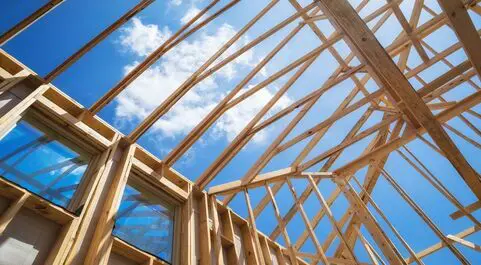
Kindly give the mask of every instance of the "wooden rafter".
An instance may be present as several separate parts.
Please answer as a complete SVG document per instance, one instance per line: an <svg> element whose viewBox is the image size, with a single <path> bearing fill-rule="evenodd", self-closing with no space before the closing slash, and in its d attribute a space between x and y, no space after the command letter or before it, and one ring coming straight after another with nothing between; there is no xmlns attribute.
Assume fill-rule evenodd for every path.
<svg viewBox="0 0 481 265"><path fill-rule="evenodd" d="M481 200L481 181L475 171L467 161L454 143L444 130L439 122L435 118L432 113L416 92L410 83L397 67L373 34L355 11L347 1L330 1L327 0L319 2L325 13L329 14L332 20L346 35L354 49L357 50L362 60L366 62L377 81L381 83L387 92L395 102L400 110L407 116L409 122L416 128L423 126L435 142L446 155L448 159L475 194ZM477 31L474 36L478 38Z"/></svg>
<svg viewBox="0 0 481 265"><path fill-rule="evenodd" d="M130 135L124 136L95 115L112 101L164 55L229 11L234 12L241 0L228 1L218 8L219 0L213 0L170 37L89 108L83 108L61 93L49 83L155 0L143 0L42 78L1 50L0 59L0 97L16 100L0 112L0 137L4 137L26 112L40 111L77 130L74 138L83 135L99 145L93 148L83 144L90 151L105 150L94 157L86 172L91 180L57 189L53 187L77 168L72 159L25 174L16 168L26 156L22 154L15 164L0 163L6 169L34 186L45 188L37 194L42 196L51 191L55 196L78 189L81 194L69 203L67 210L88 209L75 218L52 206L54 217L65 226L48 259L48 264L72 263L85 252L85 264L106 264L112 251L117 253L119 248L136 257L138 264L166 264L154 257L111 235L114 218L127 215L138 205L136 203L118 213L121 196L131 168L142 171L175 200L183 201L178 242L183 247L175 262L191 265L199 260L203 264L237 264L245 253L248 264L309 264L361 264L358 251L365 251L372 264L424 264L423 258L445 247L463 264L469 264L462 248L480 251L480 246L465 238L479 231L481 223L473 213L481 208L481 179L449 136L481 151L481 129L473 119L481 120L481 115L475 107L481 103L481 87L475 78L481 76L481 31L476 29L469 13L481 16L481 1L438 0L441 10L432 9L424 0L412 0L412 10L404 11L402 0L389 0L365 12L374 0L361 0L355 8L345 0L315 0L305 4L289 0L293 13L245 44L237 42L279 5L279 0L270 1L230 39L165 99L155 109ZM197 85L276 34L282 37L220 100L216 106L161 161L143 150L135 142ZM222 116L262 91L281 81L285 82L259 110L235 138L192 184L171 176L178 174L171 168ZM457 210L451 214L451 219L465 218L475 226L456 234L445 234L384 167L391 156L402 159ZM382 175L441 241L417 254L375 201L373 193ZM466 206L428 167L406 144L415 140L449 160L478 200ZM203 191L258 133L267 131L273 139L243 176L233 176L235 180ZM311 87L288 106L272 114L273 106L297 84L325 53L336 66L319 87ZM308 30L319 43L298 58L292 59L262 81L246 90L260 72L284 52L293 39ZM2 180L1 186L11 204L0 217L0 234L7 230L23 207L35 210L36 196ZM330 114L305 128L300 126L316 104L347 83L347 96L330 110ZM52 0L0 36L0 46L6 43L63 2ZM456 42L438 52L429 37L444 26L457 35ZM359 112L343 139L333 146L319 146L340 122L353 118ZM269 212L264 210L270 203L274 209L275 224L269 237L257 231L257 219ZM383 47L374 35L394 21L401 32ZM291 155L291 151L302 146L291 162L276 170L261 174L277 155ZM239 191L244 193L248 220L241 219L228 205ZM299 215L306 228L294 242L289 236L291 221ZM344 166L332 168L351 147L363 145L364 150L360 155L349 158ZM64 168L63 173L45 185L33 178L37 175ZM305 204L313 192L319 203L314 216L308 217ZM464 98L454 98L449 94L463 84L475 91ZM340 218L335 217L331 207L344 196L348 202ZM332 228L322 242L316 232L326 216ZM295 202L287 207L276 197L285 186ZM249 191L263 186L267 193L256 204L252 203ZM323 195L319 187L331 180L338 184L329 196ZM436 65L447 66L447 72L434 74L428 81L424 72L432 72ZM147 235L147 226L127 225L121 229L138 229L140 234ZM363 184L353 174L367 166ZM293 179L309 183L299 194ZM310 238L315 252L308 253L301 249ZM199 226L194 225L194 204L198 206ZM467 55L461 63L453 63L454 54ZM409 255L403 258L396 242L400 242ZM18 93L19 86L32 86L32 91ZM21 154L21 147L0 160ZM275 126L281 128L276 136L267 130ZM392 233L386 233L376 218L382 221ZM280 235L283 239L285 248L274 242ZM195 243L199 243L200 256L195 257ZM335 30L328 30L322 25L331 22ZM240 48L228 54L227 50L238 44ZM40 143L28 143L25 148L35 148ZM348 44L347 52L340 49L344 41ZM319 172L306 172L317 165ZM138 218L148 218L150 214L138 214ZM331 247L335 250L331 256L326 254ZM215 196L224 196L222 204ZM105 180L112 175L112 185ZM199 233L198 240L193 235L193 230ZM421 60L414 62L416 52ZM160 236L150 240L164 240ZM433 141L423 136L426 132ZM290 117L284 125L281 120Z"/></svg>

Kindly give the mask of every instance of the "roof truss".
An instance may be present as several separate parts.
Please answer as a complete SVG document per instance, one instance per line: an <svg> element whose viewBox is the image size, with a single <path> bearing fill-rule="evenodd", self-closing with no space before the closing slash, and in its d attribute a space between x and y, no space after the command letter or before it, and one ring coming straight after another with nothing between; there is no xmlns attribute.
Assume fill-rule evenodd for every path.
<svg viewBox="0 0 481 265"><path fill-rule="evenodd" d="M244 193L259 264L263 259L262 243L256 234L256 220L264 211L267 205L272 204L277 224L270 236L273 240L282 235L291 263L298 263L300 257L316 262L343 264L361 264L353 250L356 242L360 242L373 264L391 263L398 264L423 263L423 258L445 247L463 264L470 263L455 246L461 244L479 252L479 245L463 238L478 231L481 225L471 213L480 208L479 201L465 207L406 145L418 140L447 159L477 198L481 200L481 179L449 134L455 134L476 148L481 149L480 142L447 122L457 118L477 136L481 138L481 130L471 119L481 119L481 115L474 109L481 101L481 86L474 80L481 77L481 41L479 33L470 17L470 13L481 16L481 1L437 0L442 11L438 13L422 0L415 0L410 15L401 8L403 0L387 0L369 11L365 11L373 1L363 0L355 7L346 0L316 0L304 6L295 0L288 0L294 12L231 54L220 59L225 53L278 5L280 0L266 1L265 6L167 98L131 133L124 138L133 143L143 135L195 86L250 50L293 24L289 32L220 101L217 106L194 127L177 146L166 155L157 173L161 175L168 168L174 165L208 130L224 114L258 92L283 78L287 80L221 153L195 181L199 189L206 189L219 174L258 133L280 123L283 118L291 116L261 155L245 173L235 181L208 188L212 199L221 195L224 204L229 204L237 193ZM453 219L466 217L473 223L473 227L454 235L445 235L384 167L392 154L399 155L451 203L458 210L451 215ZM99 112L164 55L239 4L240 0L225 1L213 0L90 107L78 116L87 120ZM424 251L416 253L373 200L372 194L380 178L386 180L441 241ZM275 104L290 91L323 53L328 53L338 65L320 87L314 88L285 108L273 114L269 114ZM297 35L308 28L318 40L319 44L245 92L241 93L257 74L287 47ZM151 4L154 0L143 0L117 20L43 78L44 83L49 83L132 17ZM326 95L346 82L354 86L327 118L320 119L314 126L297 131L305 118ZM53 0L0 36L0 45L4 44L64 1ZM340 121L362 110L361 114L351 126L344 139L331 148L318 149L319 145ZM438 52L428 38L443 27L449 28L457 37L457 42ZM283 169L262 173L275 157L304 143L303 149ZM411 256L403 257L390 238L386 236L368 206L373 207ZM401 32L386 45L380 43L376 34L384 28L390 18L394 18ZM298 213L307 228L295 242L290 239L286 227ZM276 197L283 187L287 187L295 202L282 217ZM362 153L341 166L335 164L347 149L369 140ZM333 230L323 242L317 237L315 230L325 216L329 220ZM423 73L440 62L450 69L427 82L423 77ZM309 220L303 205L313 193L319 203L319 211ZM341 218L335 219L331 208L340 197L349 200L349 206ZM461 85L466 85L476 91L460 99L449 99L448 93ZM0 89L4 91L27 76L23 72L17 76L1 78ZM336 189L327 197L319 190L319 184L328 180L335 181ZM251 201L248 190L264 188L266 193L255 206ZM448 57L459 51L466 53L466 60L456 65ZM292 183L295 178L308 182L306 189L298 193ZM300 250L309 238L313 243L317 253L306 253ZM333 243L336 238L341 239L332 258L324 253ZM336 29L328 33L318 22L330 22ZM347 54L340 53L338 45L345 41L350 49ZM367 166L363 183L354 176ZM418 65L410 67L410 59L417 56L421 59ZM383 116L374 123L368 123L379 112ZM374 91L367 86L374 80L377 85ZM364 229L373 235L372 240L365 236ZM430 19L422 21L423 14L428 14ZM434 142L423 137L426 132ZM420 83L416 89L413 83Z"/></svg>

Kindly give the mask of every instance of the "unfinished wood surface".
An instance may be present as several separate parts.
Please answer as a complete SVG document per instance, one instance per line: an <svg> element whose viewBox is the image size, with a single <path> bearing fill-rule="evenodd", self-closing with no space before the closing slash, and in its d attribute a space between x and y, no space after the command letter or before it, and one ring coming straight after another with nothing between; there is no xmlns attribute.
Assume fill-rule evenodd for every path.
<svg viewBox="0 0 481 265"><path fill-rule="evenodd" d="M247 207L248 213L248 217L249 231L254 242L254 252L253 254L259 265L264 265L265 261L260 241L259 236L257 232L256 222L254 217L250 200L249 194L247 189L244 190L244 195Z"/></svg>
<svg viewBox="0 0 481 265"><path fill-rule="evenodd" d="M481 101L481 88L476 79L481 76L481 31L474 28L481 13L481 1L437 0L441 9L424 0L409 1L410 10L402 0L373 1L361 0L353 7L347 0L285 1L291 12L264 30L262 23L276 15L281 1L273 0L246 12L246 22L201 65L197 67L127 136L123 135L95 114L111 103L144 72L179 45L195 40L195 36L218 26L217 21L229 21L228 12L242 11L243 0L209 2L102 96L89 108L85 108L50 84L46 85L154 1L142 0L75 52L43 78L4 51L0 49L0 139L8 134L18 121L27 116L53 127L60 135L72 131L68 138L94 155L84 175L90 180L82 183L66 210L1 178L1 195L11 202L0 217L0 235L19 210L25 208L62 225L46 264L107 264L111 252L137 264L167 264L153 255L111 235L113 224L130 168L151 186L179 204L175 217L173 264L335 264L366 264L358 260L368 257L370 264L424 264L423 259L446 247L446 255L451 255L464 264L470 264L465 251L481 251L478 243L465 237L478 233L481 223L476 217L481 204L481 184L475 159L466 157L465 146L481 151L478 105ZM219 97L217 104L161 160L134 143L160 119L165 118L185 95L248 52L255 52L259 60L249 65L244 73L236 72L235 83ZM192 183L173 169L223 116L280 83L284 82L266 102L262 103L242 129ZM389 176L385 168L393 152L404 161L457 211L450 214L453 221L462 218L475 225L457 234L445 234L436 226L439 216L432 217L395 181L403 175ZM396 198L407 203L421 217L423 228L432 230L441 241L418 253L395 227L395 220L388 217L372 198L382 174L401 196ZM428 168L428 158L416 155L405 145L414 141L441 156L431 159L447 159L470 189L451 191L456 187L446 184ZM230 181L218 181L221 174L262 133L268 135L270 143L257 149L260 153L242 175L224 177ZM13 38L63 2L52 0L0 36L0 46ZM347 89L345 96L332 107L326 106L327 116L314 113L317 102L326 102L337 89ZM256 79L289 49L300 50L300 56L289 58L272 73L268 71L261 81ZM452 31L456 38L441 51L433 41L443 30ZM269 213L274 221L270 237L257 230L262 219ZM312 50L291 42L307 32L313 36ZM235 201L234 206L246 209L246 221L228 206L237 195L244 195L245 201ZM304 222L305 228L294 242L289 236L294 222ZM287 205L279 195L283 186L294 197L293 205ZM309 71L322 71L324 80L303 80ZM327 73L317 65L317 57L336 65ZM297 93L294 100L274 111L274 106L291 93ZM338 183L330 194L322 195L323 185L332 181ZM309 217L306 204L312 194L318 201ZM455 196L460 192L473 193L476 200L466 201ZM333 210L345 197L348 203L336 217ZM364 180L361 184L353 174L366 167ZM325 145L332 135L346 133L332 145ZM462 97L453 97L461 87L471 89ZM319 240L316 230L327 228L325 239ZM308 184L298 193L294 180ZM339 132L337 126L349 120L353 123ZM257 49L275 39L271 49ZM352 157L348 151L360 147L362 151ZM257 188L264 188L266 193L257 199ZM248 41L252 28L259 31L253 39ZM312 253L303 249L310 238ZM383 34L386 30L397 32L388 38ZM446 66L446 72L437 71L437 66ZM409 223L411 218L396 216ZM397 250L398 243L407 252ZM265 210L270 203L274 211ZM385 200L395 199L386 194ZM310 88L311 83L322 85ZM271 167L276 159L281 162Z"/></svg>
<svg viewBox="0 0 481 265"><path fill-rule="evenodd" d="M350 184L345 182L344 180L340 180L339 184L345 195L360 216L363 223L373 237L376 242L378 246L382 251L384 255L388 260L390 264L406 264L401 255L399 251L383 230L366 205L359 196L353 189Z"/></svg>
<svg viewBox="0 0 481 265"><path fill-rule="evenodd" d="M132 164L132 157L134 156L136 145L127 145L120 164L118 168L115 176L112 181L110 189L104 203L103 211L98 222L98 224L87 255L85 260L85 264L105 264L108 260L111 248L112 248L112 240L111 233L114 226L116 213L120 204L124 188L127 182Z"/></svg>
<svg viewBox="0 0 481 265"><path fill-rule="evenodd" d="M106 38L116 30L126 23L131 18L137 14L148 6L154 2L154 0L141 0L140 2L125 14L104 30L83 46L54 69L50 72L44 77L46 83L49 83L73 64L89 51L95 47L99 43Z"/></svg>
<svg viewBox="0 0 481 265"><path fill-rule="evenodd" d="M423 126L434 141L446 155L461 176L480 200L481 198L481 181L476 172L467 161L454 143L444 130L440 124L406 78L401 72L367 26L346 0L338 1L324 0L319 2L326 13L329 14L334 24L338 26L345 34L354 49L360 54L360 59L365 61L373 75L383 86L398 107L408 118L409 122L416 128ZM478 38L478 34L473 34Z"/></svg>
<svg viewBox="0 0 481 265"><path fill-rule="evenodd" d="M16 25L0 36L0 47L7 43L10 40L41 18L57 7L66 0L50 0L40 8L18 23Z"/></svg>
<svg viewBox="0 0 481 265"><path fill-rule="evenodd" d="M22 207L29 196L29 194L25 192L22 196L15 200L11 202L9 206L0 216L0 236L4 232L8 225Z"/></svg>

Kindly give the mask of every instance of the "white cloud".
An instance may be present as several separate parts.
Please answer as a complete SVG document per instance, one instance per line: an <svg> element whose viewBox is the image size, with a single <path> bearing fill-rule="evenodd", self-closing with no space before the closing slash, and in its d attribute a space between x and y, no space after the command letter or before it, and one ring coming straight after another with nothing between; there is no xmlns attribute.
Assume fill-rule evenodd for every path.
<svg viewBox="0 0 481 265"><path fill-rule="evenodd" d="M228 24L223 24L213 32L202 31L194 40L185 40L162 57L160 61L145 72L122 93L116 99L116 120L120 123L143 119L197 70L211 55L236 34L236 30ZM206 116L225 95L224 85L246 67L258 62L259 58L255 58L252 50L227 65L212 76L206 79L189 92L165 115L154 125L151 132L158 133L165 137L174 137L187 134L202 118ZM215 136L224 136L231 140L235 137L273 95L271 91L263 89L247 100L227 112L214 126ZM158 26L143 24L141 20L135 18L132 23L123 29L120 43L123 48L140 56L147 55L165 40L172 33L166 27L161 30ZM273 109L276 110L290 103L290 98L283 97ZM137 63L125 67L125 74L135 66ZM231 50L236 51L241 44L234 44ZM242 43L248 42L247 37L238 41ZM232 53L227 52L219 60L225 58ZM262 140L262 134L255 139Z"/></svg>
<svg viewBox="0 0 481 265"><path fill-rule="evenodd" d="M181 23L184 24L186 24L200 12L201 12L201 10L194 6L193 6L189 8L185 14L181 19ZM193 24L196 24L202 21L206 18L205 13L201 18L197 19L195 23Z"/></svg>
<svg viewBox="0 0 481 265"><path fill-rule="evenodd" d="M135 53L140 56L145 56L149 54L156 49L159 45L167 40L172 34L170 30L166 27L161 29L156 25L151 24L147 25L143 24L140 19L134 17L130 26L122 29L122 34L120 38L120 42L123 47L127 48Z"/></svg>
<svg viewBox="0 0 481 265"><path fill-rule="evenodd" d="M182 0L171 0L170 2L172 5L179 6L182 4Z"/></svg>
<svg viewBox="0 0 481 265"><path fill-rule="evenodd" d="M259 91L235 107L226 112L216 125L216 130L225 133L228 140L232 140L244 127L262 108L274 95L271 91L263 89ZM268 113L268 115L272 114L275 111L286 107L293 102L290 98L283 96L277 102ZM262 142L265 138L265 132L260 132L252 139L257 142ZM244 93L248 89L243 89L240 94ZM248 88L254 87L252 85Z"/></svg>

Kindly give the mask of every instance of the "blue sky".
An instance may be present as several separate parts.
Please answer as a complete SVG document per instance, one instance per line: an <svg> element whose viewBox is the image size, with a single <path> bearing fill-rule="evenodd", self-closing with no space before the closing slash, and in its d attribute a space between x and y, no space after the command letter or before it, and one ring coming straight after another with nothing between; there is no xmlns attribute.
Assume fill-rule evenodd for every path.
<svg viewBox="0 0 481 265"><path fill-rule="evenodd" d="M85 106L89 106L124 76L127 70L140 61L160 43L182 26L189 13L208 5L207 0L177 1L156 1L123 27L111 35L53 82L58 87ZM168 53L125 92L100 112L100 116L118 129L127 134L158 104L221 45L245 25L268 1L242 1L203 30L190 37L178 48ZM46 74L99 32L137 3L137 1L122 1L68 0L2 48L41 75ZM197 86L164 118L139 140L140 144L162 159L210 109L229 91L295 26L297 22L288 26L219 72L212 78ZM252 100L223 116L173 167L194 181L216 158L259 109L294 73L296 69L275 82ZM455 209L426 182L394 153L388 161L386 167L421 205L429 209L429 213L446 233L456 233L469 226L470 222L464 219L453 221L447 216ZM418 252L438 241L420 220L413 217L411 222L403 222L404 216L414 216L413 211L397 197L386 181L381 181L372 196ZM282 119L256 137L220 173L211 185L221 184L242 177L295 114L294 113ZM272 114L322 85L338 65L330 53L324 51L314 63L272 110ZM474 202L474 198L449 163L418 140L408 144L464 204ZM309 28L305 27L246 87L253 86L320 44ZM351 80L346 80L325 94L286 139L290 139L329 116L355 85ZM305 160L310 159L339 143L367 108L364 107L336 123ZM294 12L288 1L281 1L231 49L237 49ZM47 1L18 0L2 3L6 12L0 19L0 32L4 31ZM437 51L442 51L456 42L455 34L446 26L424 39ZM304 141L276 156L263 171L270 171L288 166L308 141ZM401 30L396 18L392 16L376 34L382 45L388 46ZM478 160L480 150L451 133L456 143L479 173L481 166ZM332 168L337 168L360 154L373 137L369 137L345 151ZM419 74L428 83L449 69L444 63L438 63ZM458 100L476 91L466 82L447 94L446 100ZM273 229L274 216L270 206L258 221L260 230L268 233ZM294 238L303 226L302 221L297 214L287 229ZM475 139L480 140L479 136L455 118L449 123ZM449 55L448 59L454 66L467 59L462 50ZM292 205L292 198L285 186L277 197L285 205ZM241 215L246 216L242 195L230 203ZM311 218L319 208L314 198L309 198L305 206ZM374 0L360 14L365 16L386 2ZM383 113L375 112L362 129L368 128L380 121ZM350 49L341 41L334 46L343 58L348 54ZM416 53L412 52L407 64L412 68L422 63ZM451 256L446 250L430 258L434 264ZM333 32L332 26L322 20L318 25L326 36ZM323 238L330 226L325 219L316 231ZM251 191L254 204L266 194L263 190ZM336 216L341 216L346 204L341 201L334 206ZM333 187L329 182L319 185L327 198ZM400 7L409 15L414 1L407 0ZM372 80L365 86L370 93L378 90L377 85ZM441 11L434 0L424 2L435 12ZM302 181L295 181L296 190L300 194L307 183ZM481 25L481 17L471 13L478 30ZM420 20L420 25L432 17L424 11ZM472 251L462 249L473 262L477 259ZM423 86L414 78L410 80L415 88ZM481 121L472 118L473 123L480 129ZM306 251L314 251L312 244L307 243ZM318 170L323 164L318 164L311 169ZM356 174L362 179L365 170ZM441 207L434 207L441 202L446 203ZM481 85L476 77L472 81ZM218 7L228 2L223 0ZM355 5L361 1L350 1ZM358 64L356 59L350 66Z"/></svg>

